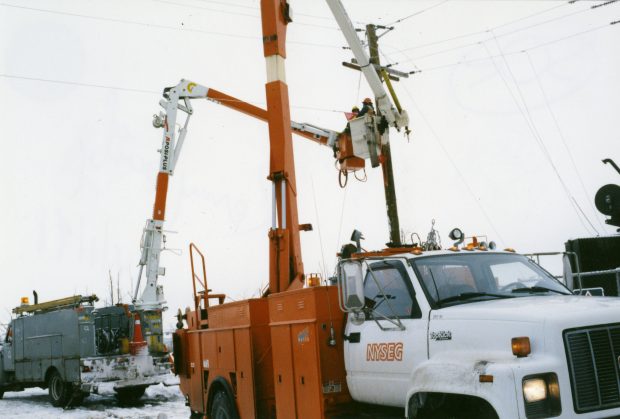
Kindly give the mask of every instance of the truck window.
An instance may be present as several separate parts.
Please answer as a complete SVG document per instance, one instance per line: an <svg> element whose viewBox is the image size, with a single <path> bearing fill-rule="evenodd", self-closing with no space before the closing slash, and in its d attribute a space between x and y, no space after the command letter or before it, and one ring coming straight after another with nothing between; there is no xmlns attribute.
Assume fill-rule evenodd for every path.
<svg viewBox="0 0 620 419"><path fill-rule="evenodd" d="M386 262L374 263L370 265L371 272L367 272L364 282L364 294L367 301L367 306L372 306L374 312L383 316L390 318L421 318L421 311L414 297L414 293L408 276L404 267L401 262L395 261L384 261Z"/></svg>
<svg viewBox="0 0 620 419"><path fill-rule="evenodd" d="M506 263L491 265L490 268L498 288L500 289L509 285L510 284L518 282L529 282L536 283L544 279L539 272L532 270L529 266L519 262L509 262L511 263Z"/></svg>
<svg viewBox="0 0 620 419"><path fill-rule="evenodd" d="M438 302L440 306L443 300L448 300L450 304L462 304L482 300L497 298L520 297L533 295L560 294L572 294L563 285L541 268L522 255L498 253L482 253L476 254L466 253L464 254L442 254L434 256L427 256L411 259L411 263L432 305Z"/></svg>
<svg viewBox="0 0 620 419"><path fill-rule="evenodd" d="M479 288L474 278L469 265L453 263L456 261L451 261L441 265L422 265L420 269L424 283L427 285L428 291L435 300L447 298L466 292L477 292Z"/></svg>

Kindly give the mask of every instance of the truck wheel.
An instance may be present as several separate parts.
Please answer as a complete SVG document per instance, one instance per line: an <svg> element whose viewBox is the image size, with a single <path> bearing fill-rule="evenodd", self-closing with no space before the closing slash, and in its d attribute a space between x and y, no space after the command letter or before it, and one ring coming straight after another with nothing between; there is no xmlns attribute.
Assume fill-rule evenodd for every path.
<svg viewBox="0 0 620 419"><path fill-rule="evenodd" d="M129 405L136 404L139 400L144 394L147 386L130 386L132 387L127 387L115 389L117 398L121 405Z"/></svg>
<svg viewBox="0 0 620 419"><path fill-rule="evenodd" d="M414 394L409 401L408 412L407 419L420 419L424 418L423 406L423 402L421 394Z"/></svg>
<svg viewBox="0 0 620 419"><path fill-rule="evenodd" d="M237 416L236 410L232 402L224 391L220 390L214 395L210 415L210 419L238 419L238 414Z"/></svg>
<svg viewBox="0 0 620 419"><path fill-rule="evenodd" d="M65 407L71 396L71 385L65 382L57 371L53 371L48 380L48 388L50 401L53 406L58 407Z"/></svg>

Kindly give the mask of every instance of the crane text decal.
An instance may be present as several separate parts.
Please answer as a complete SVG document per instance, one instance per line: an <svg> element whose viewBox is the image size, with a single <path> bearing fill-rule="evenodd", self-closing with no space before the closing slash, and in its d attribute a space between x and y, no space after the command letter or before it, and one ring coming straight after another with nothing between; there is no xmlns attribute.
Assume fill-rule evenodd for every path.
<svg viewBox="0 0 620 419"><path fill-rule="evenodd" d="M165 137L164 150L162 165L162 170L167 170L168 168L168 159L170 147L170 137L167 136Z"/></svg>
<svg viewBox="0 0 620 419"><path fill-rule="evenodd" d="M366 361L402 361L403 353L403 343L399 342L391 342L387 343L371 343L367 344L367 350Z"/></svg>

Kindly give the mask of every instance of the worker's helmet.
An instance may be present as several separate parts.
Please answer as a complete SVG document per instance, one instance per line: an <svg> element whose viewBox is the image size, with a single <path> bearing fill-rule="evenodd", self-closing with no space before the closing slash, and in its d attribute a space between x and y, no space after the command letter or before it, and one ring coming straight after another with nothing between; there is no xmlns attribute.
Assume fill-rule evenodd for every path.
<svg viewBox="0 0 620 419"><path fill-rule="evenodd" d="M372 104L372 100L369 98L365 98L362 103L367 104L373 105Z"/></svg>
<svg viewBox="0 0 620 419"><path fill-rule="evenodd" d="M353 106L351 110L351 112L359 112L359 108L357 106Z"/></svg>

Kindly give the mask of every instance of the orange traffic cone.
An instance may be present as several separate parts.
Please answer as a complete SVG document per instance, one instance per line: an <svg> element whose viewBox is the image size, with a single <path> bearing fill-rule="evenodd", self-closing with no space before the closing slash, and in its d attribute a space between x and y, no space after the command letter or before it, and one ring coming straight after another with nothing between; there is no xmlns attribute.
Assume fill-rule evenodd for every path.
<svg viewBox="0 0 620 419"><path fill-rule="evenodd" d="M138 313L134 313L134 323L133 338L129 345L129 350L132 355L137 355L141 354L143 348L147 347L147 343L144 339L142 332L140 317Z"/></svg>

